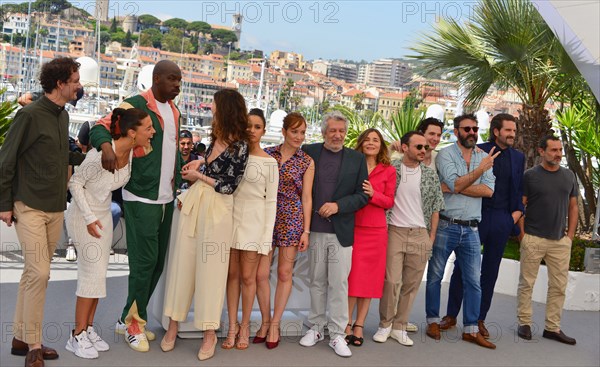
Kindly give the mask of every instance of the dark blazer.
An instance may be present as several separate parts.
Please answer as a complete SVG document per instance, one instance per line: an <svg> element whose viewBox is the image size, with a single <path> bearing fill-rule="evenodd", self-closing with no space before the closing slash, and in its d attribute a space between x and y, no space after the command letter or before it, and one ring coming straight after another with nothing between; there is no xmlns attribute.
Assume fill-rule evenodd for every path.
<svg viewBox="0 0 600 367"><path fill-rule="evenodd" d="M523 176L525 165L525 155L519 151L509 147L507 152L510 156L511 168L511 178L510 203L509 207L511 212L518 211L524 212L524 206L522 201L523 193ZM479 148L488 153L495 144L492 142L486 142L478 145ZM513 230L512 234L516 236L520 231L517 226Z"/></svg>
<svg viewBox="0 0 600 367"><path fill-rule="evenodd" d="M338 204L339 212L331 217L333 227L338 240L343 247L348 247L353 245L354 239L354 234L355 212L365 206L368 201L368 197L364 192L362 188L363 181L368 179L368 173L365 156L361 153L351 149L344 147L343 152L342 162L337 180L336 189L334 194L332 200ZM317 143L315 144L305 145L301 148L314 160L316 168L318 166L319 158L323 147L323 143ZM313 199L316 192L316 186L320 172L317 168L315 174L313 188ZM312 208L317 211L320 208Z"/></svg>

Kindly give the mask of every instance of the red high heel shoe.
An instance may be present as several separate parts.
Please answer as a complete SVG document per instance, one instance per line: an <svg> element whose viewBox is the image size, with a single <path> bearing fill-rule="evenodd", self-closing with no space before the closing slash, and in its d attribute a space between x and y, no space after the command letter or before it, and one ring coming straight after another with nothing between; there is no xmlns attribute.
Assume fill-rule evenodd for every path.
<svg viewBox="0 0 600 367"><path fill-rule="evenodd" d="M277 347L278 347L279 344L281 339L281 335L280 328L278 328L278 334L279 334L278 338L276 342L272 342L266 341L265 343L267 348L269 349L273 349Z"/></svg>
<svg viewBox="0 0 600 367"><path fill-rule="evenodd" d="M261 327L257 332L254 338L253 339L252 343L255 344L265 343L267 338L268 332L269 323L262 323ZM262 327L262 325L267 325L267 334L263 337L258 336L258 332L261 331Z"/></svg>

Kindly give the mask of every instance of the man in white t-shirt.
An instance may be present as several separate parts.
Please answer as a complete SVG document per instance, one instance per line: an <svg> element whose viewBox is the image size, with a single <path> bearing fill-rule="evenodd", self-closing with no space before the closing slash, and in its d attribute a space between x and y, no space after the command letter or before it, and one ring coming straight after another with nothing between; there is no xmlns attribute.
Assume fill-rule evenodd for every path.
<svg viewBox="0 0 600 367"><path fill-rule="evenodd" d="M423 164L428 147L425 137L421 132L410 131L401 138L402 159L391 161L397 172L397 181L394 205L388 216L388 240L386 270L383 294L379 305L380 317L379 329L373 337L375 342L385 342L390 336L403 345L410 346L414 344L407 334L408 316L422 280L425 267L430 256L439 218L439 211L445 207L439 180L435 171Z"/></svg>
<svg viewBox="0 0 600 367"><path fill-rule="evenodd" d="M151 149L139 147L134 149L130 180L123 190L127 245L130 272L128 282L128 298L122 314L116 323L115 332L126 335L125 339L131 348L137 351L149 351L148 340L153 340L156 336L144 327L148 319L146 309L150 298L162 273L169 241L174 205L175 190L179 187L181 180L180 172L183 161L179 152L179 141L180 113L173 101L179 93L182 75L179 67L171 61L163 60L155 65L153 72L153 84L150 90L139 95L125 99L119 108L139 108L148 113L156 131L151 141ZM92 145L102 151L102 168L113 171L116 167L116 158L111 146L110 115L101 120L91 129L90 136Z"/></svg>

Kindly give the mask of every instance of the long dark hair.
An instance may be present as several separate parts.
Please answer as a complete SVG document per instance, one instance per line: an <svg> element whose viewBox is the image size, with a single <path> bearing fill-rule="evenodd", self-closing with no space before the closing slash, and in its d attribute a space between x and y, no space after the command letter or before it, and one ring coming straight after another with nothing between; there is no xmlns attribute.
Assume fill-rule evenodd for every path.
<svg viewBox="0 0 600 367"><path fill-rule="evenodd" d="M125 109L121 108L115 108L112 113L111 119L110 132L113 139L117 140L121 137L126 137L128 130L135 130L136 127L141 125L141 121L148 116L148 113L140 109L136 108Z"/></svg>
<svg viewBox="0 0 600 367"><path fill-rule="evenodd" d="M248 141L248 134L246 130L248 126L248 117L246 105L244 99L240 93L232 89L222 89L214 94L214 100L216 107L216 111L213 111L213 117L212 130L210 136L213 143L219 138L228 145L236 141Z"/></svg>
<svg viewBox="0 0 600 367"><path fill-rule="evenodd" d="M371 132L375 132L378 136L380 140L381 144L380 149L376 157L376 162L377 164L381 163L385 165L390 165L391 159L390 161L390 156L387 147L387 145L381 133L378 129L373 128L369 128L360 134L360 135L357 139L356 147L355 150L362 152L362 146L364 142L367 137Z"/></svg>

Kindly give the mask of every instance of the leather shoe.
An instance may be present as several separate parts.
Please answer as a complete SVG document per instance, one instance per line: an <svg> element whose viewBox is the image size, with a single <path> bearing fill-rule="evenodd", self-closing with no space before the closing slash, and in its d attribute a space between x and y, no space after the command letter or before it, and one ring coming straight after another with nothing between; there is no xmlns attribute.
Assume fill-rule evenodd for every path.
<svg viewBox="0 0 600 367"><path fill-rule="evenodd" d="M487 339L491 336L489 336L489 332L485 326L485 321L483 320L478 320L478 324L479 332L485 339Z"/></svg>
<svg viewBox="0 0 600 367"><path fill-rule="evenodd" d="M440 323L440 329L443 330L447 330L455 326L456 326L457 322L456 318L451 316L446 315L446 316L443 317Z"/></svg>
<svg viewBox="0 0 600 367"><path fill-rule="evenodd" d="M43 353L41 349L42 348L37 348L27 352L25 359L25 367L44 367Z"/></svg>
<svg viewBox="0 0 600 367"><path fill-rule="evenodd" d="M13 337L11 350L11 354L21 356L26 356L29 351L29 347L28 344ZM52 348L46 347L42 345L42 355L44 360L53 360L58 359L59 356L56 350Z"/></svg>
<svg viewBox="0 0 600 367"><path fill-rule="evenodd" d="M523 339L527 340L531 340L532 339L532 335L531 328L529 325L519 325L518 330L518 336Z"/></svg>
<svg viewBox="0 0 600 367"><path fill-rule="evenodd" d="M552 339L565 344L574 345L576 344L576 340L564 334L562 330L560 330L557 332L553 332L546 330L544 330L542 336L545 338Z"/></svg>
<svg viewBox="0 0 600 367"><path fill-rule="evenodd" d="M462 339L469 342L474 343L480 346L491 349L496 349L496 345L488 341L478 332L475 336L469 333L463 333L462 335Z"/></svg>
<svg viewBox="0 0 600 367"><path fill-rule="evenodd" d="M437 323L432 323L428 324L426 332L427 336L436 340L440 340L441 338L440 329L440 325Z"/></svg>

